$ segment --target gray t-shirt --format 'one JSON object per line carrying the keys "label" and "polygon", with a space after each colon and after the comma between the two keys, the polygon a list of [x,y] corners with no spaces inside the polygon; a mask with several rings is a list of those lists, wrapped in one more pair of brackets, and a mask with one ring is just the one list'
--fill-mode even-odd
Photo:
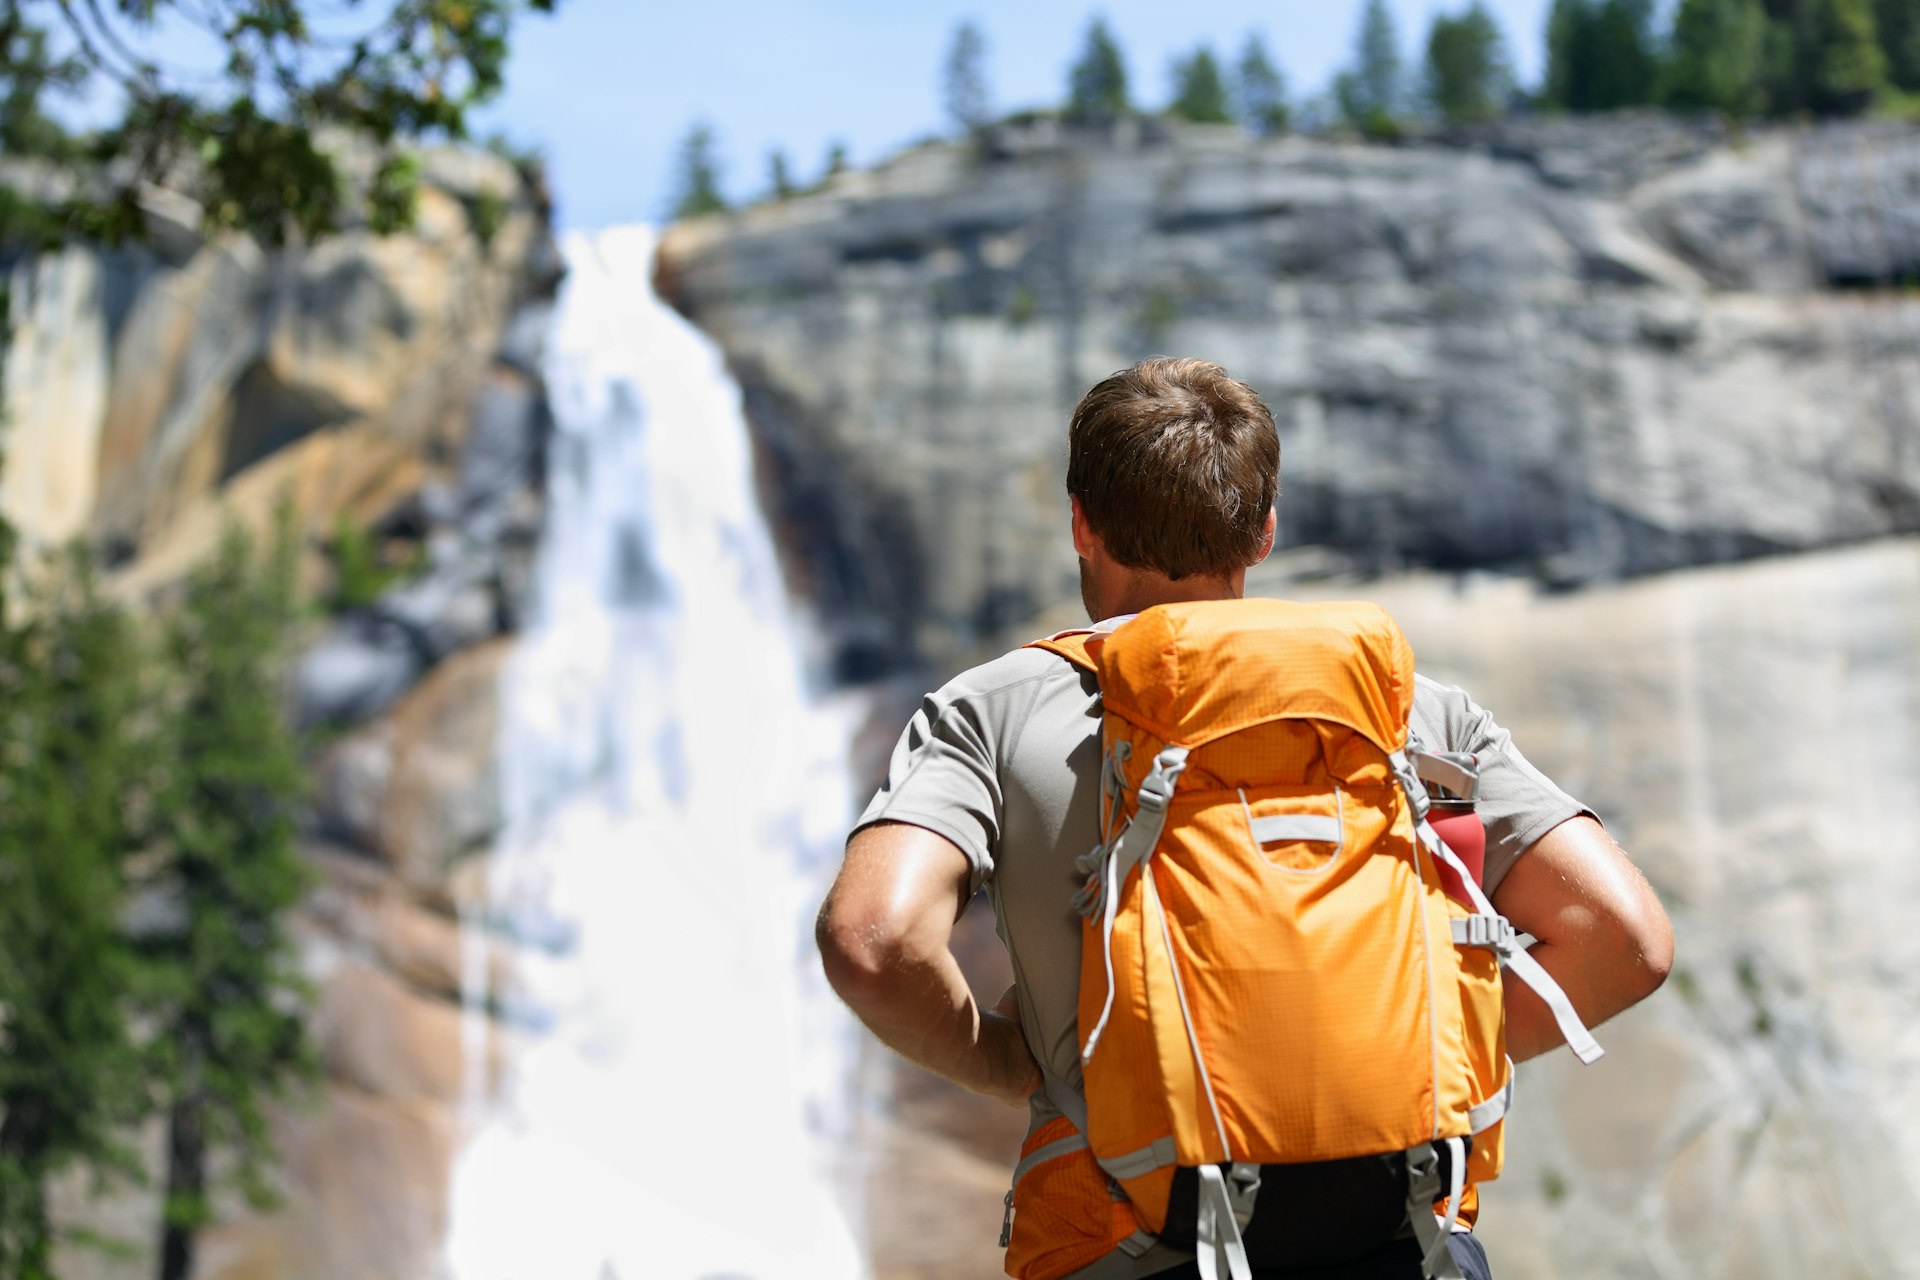
{"label": "gray t-shirt", "polygon": [[[1012,958],[1026,1039],[1045,1071],[1078,1088],[1077,1012],[1082,923],[1070,901],[1083,880],[1073,864],[1098,841],[1101,704],[1095,677],[1049,651],[1023,648],[961,674],[925,699],[896,744],[885,780],[855,828],[886,820],[916,825],[946,837],[962,850],[972,866],[971,891],[987,888],[999,933]],[[1527,762],[1502,728],[1461,690],[1416,676],[1413,729],[1429,748],[1475,753],[1480,769],[1478,812],[1486,828],[1485,886],[1491,895],[1518,856],[1554,826],[1586,810]],[[1137,1261],[1115,1254],[1078,1274],[1084,1280],[1131,1280],[1177,1264],[1185,1255],[1158,1248]],[[1032,1123],[1035,1128],[1055,1116],[1044,1095],[1035,1095]]]}

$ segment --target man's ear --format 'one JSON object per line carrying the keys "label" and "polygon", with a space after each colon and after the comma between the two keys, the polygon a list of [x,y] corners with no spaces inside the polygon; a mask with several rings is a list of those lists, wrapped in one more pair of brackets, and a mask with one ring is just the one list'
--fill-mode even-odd
{"label": "man's ear", "polygon": [[1262,541],[1257,555],[1253,563],[1258,564],[1264,561],[1271,552],[1276,538],[1277,526],[1277,517],[1275,509],[1270,507],[1265,520]]}
{"label": "man's ear", "polygon": [[1084,559],[1090,559],[1099,540],[1087,520],[1080,499],[1076,496],[1070,494],[1071,524],[1074,547],[1077,554]]}

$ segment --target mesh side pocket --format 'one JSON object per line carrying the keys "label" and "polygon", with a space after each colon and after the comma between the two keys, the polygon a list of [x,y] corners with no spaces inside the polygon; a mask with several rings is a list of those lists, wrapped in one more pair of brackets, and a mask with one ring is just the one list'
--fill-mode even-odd
{"label": "mesh side pocket", "polygon": [[[1014,1217],[1004,1270],[1017,1280],[1055,1280],[1104,1257],[1137,1229],[1131,1205],[1110,1193],[1108,1176],[1098,1166],[1090,1150],[1083,1146],[1030,1167],[1014,1186]],[[1072,1124],[1058,1118],[1032,1133],[1021,1150],[1023,1158],[1054,1142],[1074,1136]]]}

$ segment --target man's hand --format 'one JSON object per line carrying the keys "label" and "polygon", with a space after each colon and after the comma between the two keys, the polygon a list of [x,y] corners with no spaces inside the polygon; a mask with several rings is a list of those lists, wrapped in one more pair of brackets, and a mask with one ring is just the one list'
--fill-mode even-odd
{"label": "man's hand", "polygon": [[884,823],[861,830],[849,843],[845,861],[817,920],[816,935],[829,983],[877,1038],[911,1060],[974,1091],[1020,1106],[1041,1086],[1041,1072],[1025,1043],[1012,988],[990,1012],[980,1011],[949,947],[953,923],[965,905],[970,869],[965,854],[947,839],[926,829],[899,823]]}
{"label": "man's hand", "polygon": [[[1519,857],[1494,894],[1494,906],[1518,929],[1538,939],[1530,952],[1563,988],[1584,1022],[1592,1028],[1651,994],[1665,980],[1673,959],[1671,923],[1648,883],[1597,821],[1582,815],[1556,826]],[[1510,979],[1505,983],[1508,1053],[1518,1063],[1564,1043],[1549,1008],[1524,983]]]}

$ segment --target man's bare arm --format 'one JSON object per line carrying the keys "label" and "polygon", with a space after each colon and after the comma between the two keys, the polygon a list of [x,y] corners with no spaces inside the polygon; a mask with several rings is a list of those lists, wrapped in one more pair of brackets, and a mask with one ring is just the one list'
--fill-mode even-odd
{"label": "man's bare arm", "polygon": [[1041,1086],[1040,1071],[1005,1000],[992,1011],[980,1011],[949,947],[953,924],[964,904],[971,869],[964,853],[948,839],[923,828],[901,823],[883,823],[860,830],[849,843],[844,864],[820,912],[815,931],[829,983],[877,1038],[909,1059],[972,1090],[1019,1105]]}
{"label": "man's bare arm", "polygon": [[[1556,826],[1518,858],[1494,894],[1494,905],[1514,926],[1538,939],[1530,952],[1560,984],[1588,1027],[1597,1025],[1648,996],[1662,984],[1672,964],[1673,942],[1670,921],[1649,884],[1598,822],[1582,815]],[[1515,1062],[1536,1056],[1564,1043],[1548,1007],[1523,982],[1505,982],[1508,1050]]]}

